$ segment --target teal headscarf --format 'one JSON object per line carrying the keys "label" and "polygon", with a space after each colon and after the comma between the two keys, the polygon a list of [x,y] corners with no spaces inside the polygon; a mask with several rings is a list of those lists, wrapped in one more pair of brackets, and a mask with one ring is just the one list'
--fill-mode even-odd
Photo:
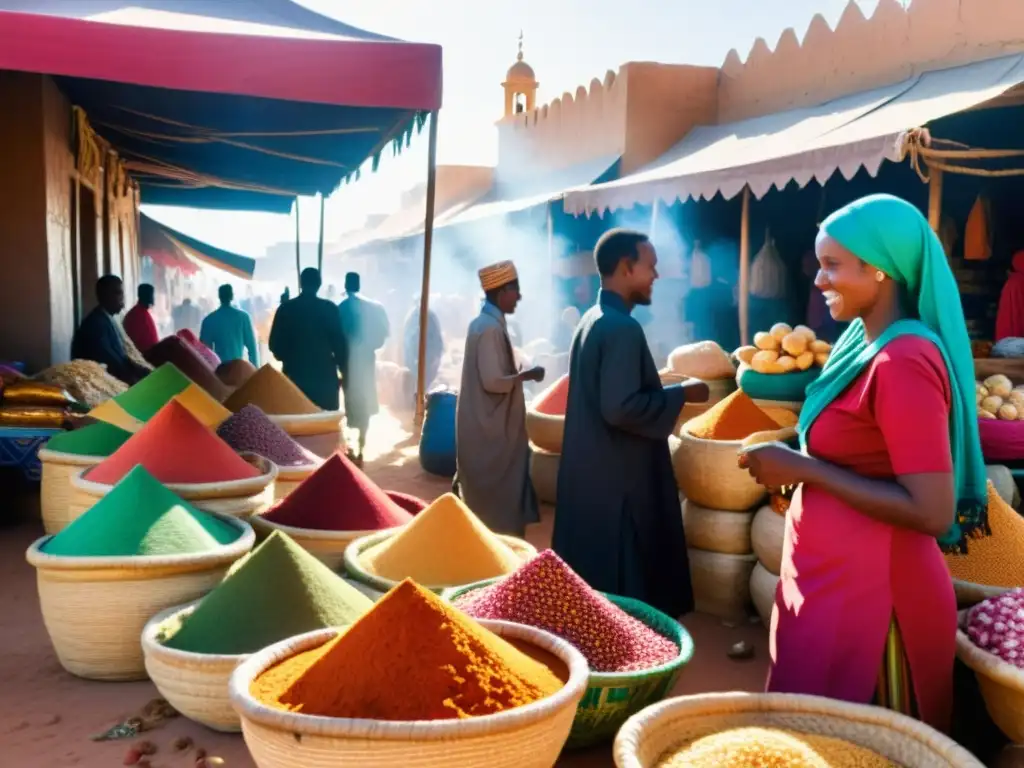
{"label": "teal headscarf", "polygon": [[957,514],[948,533],[938,540],[946,551],[965,551],[967,537],[987,533],[987,481],[978,431],[973,358],[957,285],[940,241],[920,212],[913,205],[895,196],[879,194],[865,197],[831,214],[820,227],[826,234],[870,266],[880,270],[903,287],[916,306],[917,318],[899,320],[872,342],[867,341],[863,321],[856,318],[838,340],[819,378],[808,386],[798,428],[802,448],[806,451],[809,430],[820,413],[856,379],[870,361],[892,340],[906,334],[928,339],[940,350],[949,374],[952,396],[950,434],[957,500]]}

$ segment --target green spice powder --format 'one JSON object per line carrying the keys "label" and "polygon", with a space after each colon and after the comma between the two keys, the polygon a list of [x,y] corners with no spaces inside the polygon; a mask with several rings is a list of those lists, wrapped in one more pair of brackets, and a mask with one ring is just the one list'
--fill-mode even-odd
{"label": "green spice powder", "polygon": [[98,422],[72,431],[60,433],[51,438],[44,446],[47,450],[81,456],[106,457],[110,455],[120,447],[125,441],[131,437],[131,433],[116,426],[103,422]]}

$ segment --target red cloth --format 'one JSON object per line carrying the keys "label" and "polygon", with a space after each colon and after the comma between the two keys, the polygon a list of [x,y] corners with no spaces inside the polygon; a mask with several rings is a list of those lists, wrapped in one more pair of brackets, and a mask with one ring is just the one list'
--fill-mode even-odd
{"label": "red cloth", "polygon": [[1024,251],[1018,251],[1012,259],[1012,270],[1002,291],[999,300],[995,331],[995,341],[1010,337],[1024,337]]}
{"label": "red cloth", "polygon": [[175,334],[193,348],[206,363],[215,371],[220,366],[222,362],[218,355],[211,349],[200,341],[200,339],[189,329],[182,329]]}
{"label": "red cloth", "polygon": [[986,462],[1015,462],[1024,460],[1024,422],[1018,421],[1006,421],[990,419],[980,419],[978,423],[982,451]]}
{"label": "red cloth", "polygon": [[140,352],[144,353],[158,343],[160,339],[155,321],[148,308],[137,302],[126,314],[123,321],[123,328],[128,336]]}
{"label": "red cloth", "polygon": [[[951,711],[957,613],[951,578],[934,537],[875,521],[819,488],[800,487],[787,514],[781,576],[771,622],[769,691],[820,695],[856,703],[872,702],[893,611],[901,630],[921,719],[942,731],[948,728]],[[940,353],[929,341],[907,335],[890,342],[846,392],[821,413],[809,435],[810,454],[869,477],[890,478],[906,474],[951,472],[952,464],[948,425],[951,398],[949,378]]]}

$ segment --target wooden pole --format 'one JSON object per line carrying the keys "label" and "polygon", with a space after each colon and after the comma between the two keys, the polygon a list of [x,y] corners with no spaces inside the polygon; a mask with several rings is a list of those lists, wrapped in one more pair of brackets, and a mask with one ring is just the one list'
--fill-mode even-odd
{"label": "wooden pole", "polygon": [[930,167],[928,215],[928,220],[931,227],[938,234],[941,224],[943,181],[943,170]]}
{"label": "wooden pole", "polygon": [[750,186],[745,186],[742,193],[742,205],[740,239],[740,256],[738,290],[739,325],[740,329],[741,345],[750,345],[749,322],[749,289],[750,267],[750,225],[749,221],[750,207]]}
{"label": "wooden pole", "polygon": [[419,332],[417,382],[414,422],[414,427],[417,434],[421,431],[425,413],[425,402],[428,306],[429,302],[431,261],[434,221],[436,178],[436,166],[438,127],[438,111],[434,110],[430,116],[428,158],[428,167],[424,229],[424,245],[421,296],[419,311]]}
{"label": "wooden pole", "polygon": [[297,280],[297,289],[301,292],[301,248],[300,225],[299,202],[299,198],[295,197],[295,233],[296,237],[295,244],[295,257]]}
{"label": "wooden pole", "polygon": [[317,261],[318,269],[322,274],[323,266],[324,244],[325,212],[325,196],[320,194],[320,215],[319,230],[318,253],[318,259]]}

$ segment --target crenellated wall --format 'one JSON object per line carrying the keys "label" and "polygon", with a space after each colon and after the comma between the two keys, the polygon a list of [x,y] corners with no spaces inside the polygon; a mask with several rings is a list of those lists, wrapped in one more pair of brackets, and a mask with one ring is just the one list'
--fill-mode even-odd
{"label": "crenellated wall", "polygon": [[499,121],[499,157],[497,175],[503,182],[553,173],[601,158],[622,156],[621,172],[628,173],[654,160],[696,125],[715,121],[717,113],[717,92],[718,70],[714,68],[632,61],[621,66],[618,72],[607,72],[603,81],[593,78],[587,88],[583,86],[531,111]]}
{"label": "crenellated wall", "polygon": [[821,103],[843,95],[892,83],[922,72],[1024,51],[1024,3],[1020,0],[915,0],[905,9],[898,0],[880,0],[871,18],[866,18],[858,3],[850,1],[834,31],[820,15],[814,17],[802,42],[792,28],[784,31],[773,50],[762,37],[756,40],[744,62],[736,50],[730,51],[722,66],[718,95],[718,121],[724,123],[793,108]]}

